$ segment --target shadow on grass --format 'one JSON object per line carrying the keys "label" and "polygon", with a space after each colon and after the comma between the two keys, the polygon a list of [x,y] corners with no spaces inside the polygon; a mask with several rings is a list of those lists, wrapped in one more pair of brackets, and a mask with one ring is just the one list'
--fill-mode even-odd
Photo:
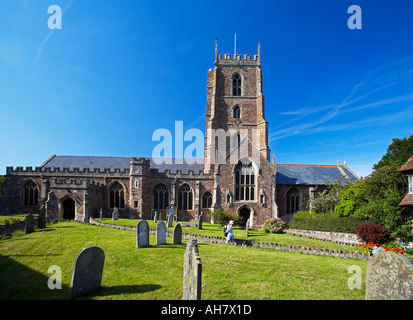
{"label": "shadow on grass", "polygon": [[146,284],[144,285],[131,285],[113,286],[109,287],[107,286],[103,286],[98,289],[92,293],[89,294],[81,297],[84,299],[87,299],[95,297],[100,297],[116,295],[125,294],[136,294],[149,292],[157,290],[163,287],[161,285],[151,284]]}

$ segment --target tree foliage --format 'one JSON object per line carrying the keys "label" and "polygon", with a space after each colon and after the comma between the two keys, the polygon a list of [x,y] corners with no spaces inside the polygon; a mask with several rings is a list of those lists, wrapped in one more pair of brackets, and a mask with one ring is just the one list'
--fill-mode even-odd
{"label": "tree foliage", "polygon": [[401,139],[397,138],[394,138],[392,143],[389,146],[386,153],[377,164],[373,165],[373,170],[375,171],[385,166],[395,166],[399,168],[404,165],[407,160],[413,155],[413,134],[409,138],[405,137]]}

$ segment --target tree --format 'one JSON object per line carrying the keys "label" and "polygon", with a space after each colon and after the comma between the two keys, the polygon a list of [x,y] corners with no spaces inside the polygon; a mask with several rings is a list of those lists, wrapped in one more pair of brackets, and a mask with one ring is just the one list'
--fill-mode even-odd
{"label": "tree", "polygon": [[404,165],[409,158],[413,155],[413,134],[409,138],[405,137],[401,139],[394,138],[392,143],[389,146],[386,153],[377,164],[373,165],[373,170],[375,171],[382,167],[387,166],[395,166],[399,168]]}

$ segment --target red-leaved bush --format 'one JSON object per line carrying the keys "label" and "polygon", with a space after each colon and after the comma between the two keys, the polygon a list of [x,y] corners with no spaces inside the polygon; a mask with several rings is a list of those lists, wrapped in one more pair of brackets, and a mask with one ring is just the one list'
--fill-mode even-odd
{"label": "red-leaved bush", "polygon": [[366,243],[370,242],[382,244],[390,241],[391,236],[391,232],[388,229],[381,225],[365,224],[364,224],[357,227],[355,232],[358,237]]}

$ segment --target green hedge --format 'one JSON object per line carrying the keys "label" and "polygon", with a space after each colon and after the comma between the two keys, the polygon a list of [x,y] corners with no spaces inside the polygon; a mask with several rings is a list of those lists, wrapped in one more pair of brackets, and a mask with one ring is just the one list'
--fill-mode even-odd
{"label": "green hedge", "polygon": [[293,218],[289,222],[289,228],[294,229],[309,230],[331,232],[354,233],[357,227],[365,222],[361,220],[349,217],[338,217],[331,213],[323,214],[316,214],[305,212],[295,214]]}

